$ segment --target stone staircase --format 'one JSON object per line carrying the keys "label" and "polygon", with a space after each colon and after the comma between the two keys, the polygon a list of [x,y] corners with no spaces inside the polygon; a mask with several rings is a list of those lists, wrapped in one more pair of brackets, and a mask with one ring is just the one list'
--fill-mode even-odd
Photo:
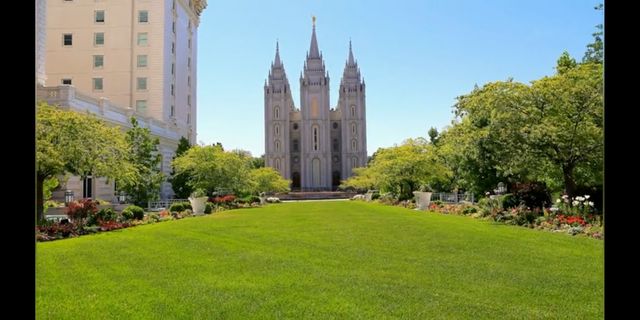
{"label": "stone staircase", "polygon": [[283,201],[289,201],[312,200],[326,200],[349,199],[353,197],[356,193],[351,192],[331,191],[319,191],[315,192],[299,192],[279,193],[274,196],[278,198]]}

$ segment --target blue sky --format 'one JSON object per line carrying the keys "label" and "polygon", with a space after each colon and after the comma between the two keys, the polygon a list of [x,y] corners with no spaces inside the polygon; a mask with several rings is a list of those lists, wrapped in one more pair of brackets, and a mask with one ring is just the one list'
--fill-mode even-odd
{"label": "blue sky", "polygon": [[409,137],[425,136],[429,127],[435,127],[439,130],[450,124],[455,97],[470,92],[474,86],[511,77],[517,81],[528,82],[553,73],[556,60],[565,49],[577,60],[582,58],[596,25],[603,22],[603,13],[593,9],[601,1],[581,0],[537,0],[533,1],[493,0],[433,0],[411,1],[316,0],[224,1],[210,0],[201,18],[198,37],[198,141],[207,144],[221,142],[226,149],[245,149],[258,156],[264,153],[263,86],[275,54],[276,38],[280,45],[280,52],[291,86],[296,107],[300,107],[298,79],[309,47],[312,27],[311,16],[317,16],[316,29],[318,42],[331,78],[330,96],[332,108],[337,104],[339,83],[348,53],[349,38],[367,86],[367,150],[370,155],[380,147],[389,147]]}

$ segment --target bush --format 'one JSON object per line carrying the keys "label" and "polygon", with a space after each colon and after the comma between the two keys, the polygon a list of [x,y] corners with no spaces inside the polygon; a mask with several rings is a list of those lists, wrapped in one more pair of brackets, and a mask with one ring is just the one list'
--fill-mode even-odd
{"label": "bush", "polygon": [[89,218],[87,222],[87,225],[97,225],[102,221],[116,221],[118,216],[116,212],[111,208],[104,208],[99,210],[94,214],[89,216]]}
{"label": "bush", "polygon": [[204,213],[206,214],[210,214],[211,213],[213,208],[213,204],[209,202],[208,201],[205,205]]}
{"label": "bush", "polygon": [[148,215],[148,221],[153,222],[157,222],[161,219],[160,218],[159,214],[155,213],[152,213]]}
{"label": "bush", "polygon": [[511,194],[505,194],[499,198],[504,209],[513,208],[517,207],[521,204],[520,201],[515,195]]}
{"label": "bush", "polygon": [[184,211],[184,207],[183,203],[179,202],[172,203],[169,209],[170,212],[180,212]]}
{"label": "bush", "polygon": [[191,210],[192,210],[192,208],[191,203],[187,201],[188,202],[183,202],[181,203],[183,207],[183,211],[188,209]]}
{"label": "bush", "polygon": [[529,208],[537,208],[548,207],[552,205],[550,193],[545,183],[535,182],[529,182],[525,183],[517,183],[511,186],[512,193],[515,198],[519,203],[524,205]]}
{"label": "bush", "polygon": [[140,207],[135,205],[131,205],[124,209],[122,213],[124,218],[126,211],[126,216],[128,216],[127,220],[135,219],[138,220],[142,220],[144,217],[144,210]]}
{"label": "bush", "polygon": [[80,226],[84,226],[85,220],[92,215],[94,215],[97,210],[97,206],[96,202],[88,198],[83,199],[69,203],[69,205],[66,210],[66,214],[75,222]]}

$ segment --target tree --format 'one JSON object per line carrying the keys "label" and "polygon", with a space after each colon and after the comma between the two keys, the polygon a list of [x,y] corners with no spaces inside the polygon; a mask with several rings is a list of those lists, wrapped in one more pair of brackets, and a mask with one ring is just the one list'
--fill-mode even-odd
{"label": "tree", "polygon": [[125,182],[135,179],[136,175],[135,169],[129,160],[129,149],[123,133],[117,128],[109,127],[92,115],[63,110],[40,102],[36,107],[36,193],[37,219],[42,221],[43,215],[44,181],[59,174],[69,173],[84,178],[89,175],[114,179]]}
{"label": "tree", "polygon": [[[172,166],[171,178],[170,176],[169,181],[172,185],[172,188],[175,194],[175,197],[179,199],[185,199],[189,197],[193,190],[191,186],[188,185],[188,183],[190,176],[188,172],[184,172],[178,175],[175,170],[175,166]],[[173,160],[181,156],[188,151],[191,147],[189,141],[185,137],[181,137],[178,144]]]}
{"label": "tree", "polygon": [[258,194],[262,192],[285,192],[289,190],[290,181],[285,179],[281,177],[280,173],[274,169],[270,167],[264,167],[262,168],[251,169],[250,174],[251,188],[254,194]]}
{"label": "tree", "polygon": [[603,156],[603,100],[602,65],[592,63],[576,64],[566,53],[558,59],[557,74],[533,82],[531,86],[511,81],[490,83],[459,98],[456,105],[456,114],[462,118],[462,125],[474,128],[467,131],[469,139],[463,152],[478,160],[484,157],[484,164],[478,167],[496,171],[492,176],[532,181],[561,180],[567,193],[572,197],[576,188],[576,180],[591,177],[591,181],[582,180],[581,183],[596,183],[602,175],[601,165]]}
{"label": "tree", "polygon": [[265,167],[265,156],[264,154],[259,157],[256,157],[252,158],[251,162],[252,164],[252,168],[256,169]]}
{"label": "tree", "polygon": [[360,189],[374,187],[384,192],[390,192],[396,195],[401,199],[408,199],[413,197],[412,191],[416,191],[422,185],[430,185],[447,178],[449,171],[435,157],[435,150],[433,145],[429,145],[425,139],[407,139],[402,145],[376,151],[375,157],[366,168],[355,170],[355,176],[344,181],[340,188],[354,187]]}
{"label": "tree", "polygon": [[[584,64],[585,63],[597,63],[602,64],[604,61],[604,45],[602,37],[604,36],[603,28],[603,24],[597,24],[596,27],[597,31],[592,34],[594,38],[594,42],[587,45],[587,50],[582,60]],[[604,7],[602,3],[594,8],[596,10],[603,11]]]}
{"label": "tree", "polygon": [[158,151],[159,138],[152,136],[149,128],[141,128],[136,120],[133,116],[130,120],[132,127],[126,133],[126,139],[129,144],[132,164],[135,166],[137,173],[136,179],[122,185],[122,190],[126,192],[134,204],[142,207],[146,207],[148,201],[158,199],[161,185],[164,179],[164,174],[160,171],[160,166],[162,159]]}
{"label": "tree", "polygon": [[428,134],[430,141],[432,144],[436,144],[438,141],[438,134],[439,134],[436,128],[432,127],[428,130]]}
{"label": "tree", "polygon": [[173,160],[174,167],[177,174],[185,173],[189,173],[190,178],[187,184],[194,189],[204,188],[208,193],[220,190],[228,190],[237,193],[243,193],[249,191],[251,186],[249,179],[250,162],[248,158],[233,152],[224,152],[221,146],[193,146],[183,155]]}

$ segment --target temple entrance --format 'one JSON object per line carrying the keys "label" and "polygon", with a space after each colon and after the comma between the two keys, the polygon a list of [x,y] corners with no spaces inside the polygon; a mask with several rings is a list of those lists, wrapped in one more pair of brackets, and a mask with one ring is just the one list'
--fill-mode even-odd
{"label": "temple entrance", "polygon": [[332,176],[332,186],[335,191],[340,184],[341,177],[340,176],[340,172],[338,171],[333,171]]}
{"label": "temple entrance", "polygon": [[292,190],[299,190],[300,188],[300,173],[298,172],[293,172],[292,177],[292,184],[291,186]]}

